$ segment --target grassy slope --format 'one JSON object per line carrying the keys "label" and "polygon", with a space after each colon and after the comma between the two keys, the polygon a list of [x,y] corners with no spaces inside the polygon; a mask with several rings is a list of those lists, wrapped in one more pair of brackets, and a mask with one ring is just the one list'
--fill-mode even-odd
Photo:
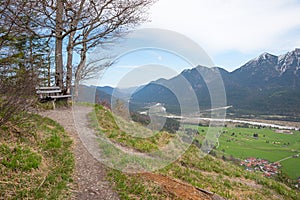
{"label": "grassy slope", "polygon": [[[248,172],[239,167],[215,158],[208,155],[202,158],[198,148],[192,144],[188,151],[176,161],[155,173],[163,174],[183,181],[191,184],[195,186],[215,192],[225,197],[232,199],[298,199],[299,193],[290,189],[286,186],[271,179],[266,178],[259,174]],[[116,189],[120,195],[121,199],[164,199],[168,197],[173,199],[172,195],[154,183],[144,179],[140,175],[132,174],[125,174],[115,170],[111,170],[110,175]],[[112,140],[130,148],[143,152],[148,152],[156,148],[162,147],[158,142],[165,134],[154,136],[157,138],[148,138],[143,141],[140,139],[132,137],[118,129],[113,121],[113,117],[110,112],[96,105],[96,116],[91,116],[92,120],[97,120],[101,130],[105,134]],[[142,148],[138,143],[147,144],[147,148]],[[115,133],[113,137],[109,137],[111,133]]]}
{"label": "grassy slope", "polygon": [[66,199],[70,197],[70,184],[72,181],[72,174],[74,166],[74,159],[71,150],[71,146],[72,142],[66,134],[61,126],[52,120],[36,115],[32,115],[25,122],[18,124],[11,123],[0,128],[0,197],[6,199]]}

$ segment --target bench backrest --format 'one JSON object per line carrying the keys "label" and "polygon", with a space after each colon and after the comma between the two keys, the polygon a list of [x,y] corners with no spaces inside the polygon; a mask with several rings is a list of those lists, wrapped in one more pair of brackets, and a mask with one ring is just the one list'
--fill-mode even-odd
{"label": "bench backrest", "polygon": [[50,95],[54,95],[54,94],[58,95],[62,92],[60,88],[61,87],[54,86],[52,87],[36,87],[36,93],[40,95],[40,98],[46,98],[50,96]]}
{"label": "bench backrest", "polygon": [[57,93],[61,93],[61,90],[59,89],[57,90],[37,90],[36,93],[39,94],[44,94]]}
{"label": "bench backrest", "polygon": [[36,90],[58,90],[61,88],[57,86],[53,86],[51,87],[36,87]]}
{"label": "bench backrest", "polygon": [[62,94],[62,89],[61,91],[60,87],[54,86],[52,87],[36,87],[36,93],[39,94],[39,97],[41,100],[48,99],[48,100],[51,99],[53,100],[58,99],[70,98],[73,96],[71,95],[66,95]]}

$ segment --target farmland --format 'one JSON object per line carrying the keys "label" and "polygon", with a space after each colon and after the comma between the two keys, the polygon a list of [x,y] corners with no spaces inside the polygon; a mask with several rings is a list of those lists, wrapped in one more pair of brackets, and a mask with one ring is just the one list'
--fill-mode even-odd
{"label": "farmland", "polygon": [[[233,127],[224,127],[219,138],[219,145],[216,149],[218,153],[228,157],[232,156],[236,158],[245,159],[251,157],[266,159],[272,162],[276,162],[281,160],[287,158],[287,159],[280,162],[282,166],[282,171],[288,175],[291,179],[297,179],[300,175],[300,157],[294,156],[300,153],[300,131],[292,131],[293,134],[277,133],[275,129],[267,128],[263,128],[253,127],[249,128]],[[200,135],[196,138],[201,141],[205,135],[209,127],[203,126],[199,126],[198,129]],[[197,126],[191,126],[186,127],[197,129]]]}

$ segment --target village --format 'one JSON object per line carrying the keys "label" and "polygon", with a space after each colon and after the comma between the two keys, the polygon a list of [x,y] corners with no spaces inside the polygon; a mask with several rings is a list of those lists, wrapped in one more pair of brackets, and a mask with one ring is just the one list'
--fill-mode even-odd
{"label": "village", "polygon": [[279,169],[281,166],[282,165],[278,162],[276,162],[272,163],[267,160],[262,159],[258,158],[248,158],[240,162],[241,167],[242,166],[245,166],[247,171],[259,171],[263,172],[266,177],[270,177],[275,175],[278,174]]}

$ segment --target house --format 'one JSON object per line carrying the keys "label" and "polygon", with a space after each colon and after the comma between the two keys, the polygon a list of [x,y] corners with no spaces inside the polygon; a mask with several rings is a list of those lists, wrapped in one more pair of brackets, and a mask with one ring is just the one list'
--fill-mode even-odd
{"label": "house", "polygon": [[274,131],[277,133],[288,134],[293,134],[293,132],[289,130],[278,130],[280,129]]}
{"label": "house", "polygon": [[268,161],[263,159],[255,158],[249,158],[242,161],[241,161],[240,165],[246,167],[246,170],[251,171],[261,171],[263,172],[265,176],[270,177],[268,176],[273,176],[277,174],[279,169],[281,166],[279,162],[271,163]]}

